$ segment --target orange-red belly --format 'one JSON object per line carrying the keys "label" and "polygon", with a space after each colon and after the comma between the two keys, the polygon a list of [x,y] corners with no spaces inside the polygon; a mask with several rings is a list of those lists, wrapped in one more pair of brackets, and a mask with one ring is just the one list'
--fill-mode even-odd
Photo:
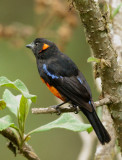
{"label": "orange-red belly", "polygon": [[64,97],[62,97],[62,96],[55,87],[51,86],[47,83],[44,81],[45,80],[41,78],[42,82],[46,84],[48,89],[57,97],[61,99],[63,101],[65,101]]}

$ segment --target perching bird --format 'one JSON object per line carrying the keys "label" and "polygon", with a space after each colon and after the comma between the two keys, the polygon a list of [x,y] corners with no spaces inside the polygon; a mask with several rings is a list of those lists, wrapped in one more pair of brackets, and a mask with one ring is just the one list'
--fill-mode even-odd
{"label": "perching bird", "polygon": [[90,88],[85,78],[73,61],[67,56],[60,51],[56,45],[52,42],[43,38],[37,38],[30,44],[26,45],[26,47],[32,49],[33,52],[36,58],[38,70],[41,78],[43,82],[47,85],[48,89],[57,97],[61,99],[64,103],[57,105],[57,109],[63,104],[68,102],[73,105],[72,106],[76,108],[78,106],[88,119],[92,126],[100,142],[103,144],[110,142],[111,139],[109,134],[105,128],[104,127],[97,115],[95,110],[95,106],[93,100],[92,101],[92,96]]}

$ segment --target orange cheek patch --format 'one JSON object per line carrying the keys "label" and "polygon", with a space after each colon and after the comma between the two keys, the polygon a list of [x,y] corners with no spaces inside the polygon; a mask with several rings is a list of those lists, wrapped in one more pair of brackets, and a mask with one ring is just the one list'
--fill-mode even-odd
{"label": "orange cheek patch", "polygon": [[52,86],[51,86],[47,83],[44,81],[45,80],[41,78],[42,82],[46,84],[48,89],[57,97],[63,101],[65,101],[65,100],[58,91],[57,89]]}
{"label": "orange cheek patch", "polygon": [[42,50],[47,50],[45,49],[49,48],[49,45],[45,43],[44,42]]}
{"label": "orange cheek patch", "polygon": [[48,44],[44,43],[42,48],[43,49],[38,52],[40,53],[44,50],[45,50],[50,47]]}

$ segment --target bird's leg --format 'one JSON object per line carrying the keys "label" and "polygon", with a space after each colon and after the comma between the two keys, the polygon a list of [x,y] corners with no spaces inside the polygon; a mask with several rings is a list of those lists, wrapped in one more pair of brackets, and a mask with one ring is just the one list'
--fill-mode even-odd
{"label": "bird's leg", "polygon": [[71,105],[73,106],[75,110],[74,113],[77,114],[79,113],[78,106],[73,104]]}
{"label": "bird's leg", "polygon": [[52,108],[56,109],[58,113],[56,114],[59,115],[61,114],[60,106],[61,106],[67,103],[69,101],[66,101],[62,103],[52,107]]}

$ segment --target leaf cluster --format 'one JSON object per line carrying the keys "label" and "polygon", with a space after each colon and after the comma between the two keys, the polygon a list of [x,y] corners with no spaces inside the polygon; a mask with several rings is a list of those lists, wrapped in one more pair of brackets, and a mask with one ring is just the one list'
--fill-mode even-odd
{"label": "leaf cluster", "polygon": [[83,131],[87,131],[89,134],[92,130],[92,128],[90,124],[84,124],[82,123],[77,119],[70,113],[66,113],[62,114],[59,118],[45,125],[39,127],[33,130],[26,134],[25,133],[25,124],[29,111],[32,102],[36,102],[36,95],[34,95],[30,94],[27,88],[23,82],[19,80],[17,80],[13,82],[9,80],[5,77],[0,77],[0,87],[6,87],[13,88],[19,91],[19,94],[17,95],[13,95],[13,94],[10,90],[6,89],[5,90],[3,94],[2,99],[0,99],[0,113],[3,109],[7,108],[13,114],[14,114],[17,119],[18,123],[18,126],[16,126],[10,115],[6,115],[6,116],[0,118],[0,131],[7,129],[9,127],[13,129],[13,132],[16,132],[16,136],[18,140],[19,147],[21,148],[23,146],[23,142],[24,143],[30,139],[30,135],[37,132],[42,132],[50,130],[54,128],[62,128],[78,132]]}

